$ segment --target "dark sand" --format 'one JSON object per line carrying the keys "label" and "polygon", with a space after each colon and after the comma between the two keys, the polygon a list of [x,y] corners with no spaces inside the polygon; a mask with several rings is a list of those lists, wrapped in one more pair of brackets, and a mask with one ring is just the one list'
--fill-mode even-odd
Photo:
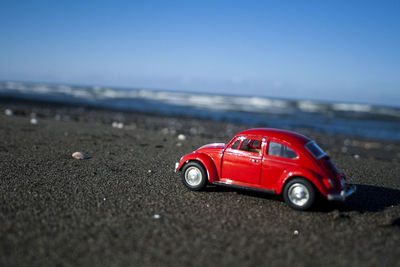
{"label": "dark sand", "polygon": [[[348,177],[348,182],[358,184],[358,191],[344,203],[324,203],[311,212],[301,212],[292,210],[276,196],[210,186],[204,192],[192,192],[184,187],[178,174],[173,171],[174,163],[183,155],[206,143],[227,141],[244,126],[226,123],[118,112],[17,102],[0,104],[0,197],[1,201],[0,220],[0,266],[244,266],[400,266],[400,153],[399,144],[318,134],[298,129],[313,138],[328,151],[336,164]],[[76,151],[83,151],[91,157],[87,160],[75,160],[70,155]],[[111,128],[112,121],[123,121],[125,125],[124,129]],[[30,124],[31,112],[37,113],[38,125]],[[14,116],[4,115],[5,108],[12,108]],[[180,142],[177,137],[181,132],[188,138]]]}

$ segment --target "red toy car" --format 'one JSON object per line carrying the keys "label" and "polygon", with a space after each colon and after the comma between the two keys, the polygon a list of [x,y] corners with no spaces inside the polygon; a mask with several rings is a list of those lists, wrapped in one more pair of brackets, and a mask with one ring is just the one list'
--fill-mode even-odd
{"label": "red toy car", "polygon": [[207,182],[217,185],[223,185],[246,189],[257,190],[277,194],[282,194],[285,201],[290,207],[300,210],[305,210],[311,207],[318,192],[329,200],[344,200],[356,190],[356,186],[345,184],[345,177],[335,166],[327,155],[315,142],[304,136],[294,132],[276,129],[261,128],[246,130],[239,133],[227,144],[216,143],[203,146],[191,153],[183,156],[176,164],[175,171],[182,171],[182,180],[185,186],[196,191],[205,187]]}

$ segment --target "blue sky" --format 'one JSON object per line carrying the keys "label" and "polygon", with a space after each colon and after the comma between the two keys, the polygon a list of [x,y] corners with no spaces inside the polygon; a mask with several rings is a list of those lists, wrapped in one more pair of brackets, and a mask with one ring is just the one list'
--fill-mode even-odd
{"label": "blue sky", "polygon": [[123,87],[164,89],[229,94],[237,94],[334,101],[358,102],[400,106],[400,1],[176,1],[33,1],[3,0],[0,4],[0,80],[13,80]]}

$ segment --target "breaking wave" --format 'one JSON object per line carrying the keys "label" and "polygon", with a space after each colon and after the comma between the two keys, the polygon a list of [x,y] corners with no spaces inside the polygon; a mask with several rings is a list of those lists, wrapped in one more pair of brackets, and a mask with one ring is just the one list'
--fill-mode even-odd
{"label": "breaking wave", "polygon": [[334,103],[303,100],[288,100],[264,97],[238,96],[177,92],[164,90],[132,89],[124,89],[93,86],[78,86],[16,82],[5,81],[0,83],[0,96],[9,96],[29,99],[95,106],[113,109],[120,109],[144,112],[153,112],[171,115],[191,116],[202,118],[233,121],[253,125],[261,125],[269,127],[292,128],[309,128],[330,133],[400,141],[400,108],[378,106],[354,103]]}

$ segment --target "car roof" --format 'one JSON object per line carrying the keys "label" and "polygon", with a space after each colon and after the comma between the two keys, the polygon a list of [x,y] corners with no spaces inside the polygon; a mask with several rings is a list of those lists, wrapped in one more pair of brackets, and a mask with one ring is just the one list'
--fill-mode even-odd
{"label": "car roof", "polygon": [[245,135],[251,135],[262,136],[271,137],[283,140],[285,140],[291,143],[297,143],[301,145],[303,145],[311,141],[312,140],[305,136],[298,133],[286,130],[270,128],[253,128],[255,129],[250,129],[237,133],[236,136]]}

